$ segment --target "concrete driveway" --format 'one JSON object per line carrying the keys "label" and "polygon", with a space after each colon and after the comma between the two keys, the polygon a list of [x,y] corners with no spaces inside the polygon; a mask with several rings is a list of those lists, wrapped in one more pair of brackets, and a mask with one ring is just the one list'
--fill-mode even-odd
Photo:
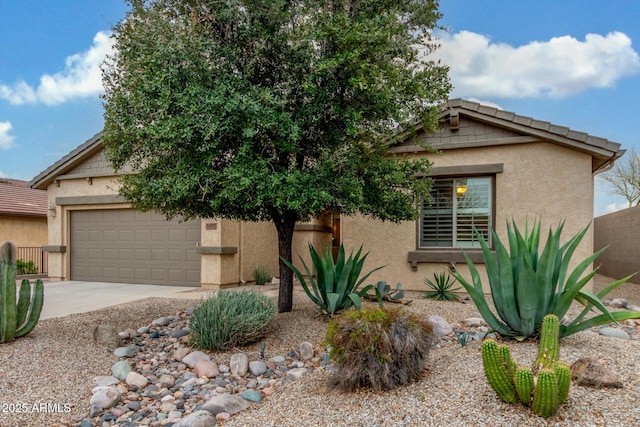
{"label": "concrete driveway", "polygon": [[77,281],[65,281],[61,282],[51,282],[45,283],[44,296],[44,303],[40,319],[44,319],[65,316],[70,314],[81,313],[123,304],[151,297],[199,299],[208,295],[211,291],[195,287],[147,285],[135,284],[89,282]]}

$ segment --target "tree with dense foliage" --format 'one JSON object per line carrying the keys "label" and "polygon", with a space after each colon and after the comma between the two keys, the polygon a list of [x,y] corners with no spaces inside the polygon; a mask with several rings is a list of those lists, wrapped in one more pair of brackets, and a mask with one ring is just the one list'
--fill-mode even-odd
{"label": "tree with dense foliage", "polygon": [[[131,11],[114,28],[116,53],[103,65],[105,124],[102,140],[114,168],[133,172],[122,175],[120,192],[139,210],[156,210],[171,218],[224,218],[243,221],[272,221],[276,226],[280,256],[290,261],[294,225],[330,210],[397,222],[415,218],[420,197],[428,197],[429,180],[414,179],[417,174],[428,174],[430,162],[387,155],[388,144],[411,136],[419,122],[427,132],[436,128],[441,105],[451,90],[446,67],[427,57],[438,45],[432,34],[440,17],[437,0],[152,0],[130,0]],[[279,311],[291,311],[293,273],[280,261]]]}
{"label": "tree with dense foliage", "polygon": [[610,194],[619,195],[625,198],[628,202],[630,207],[640,204],[640,155],[633,148],[625,157],[616,162],[611,170],[599,175],[600,179],[607,183],[610,188]]}

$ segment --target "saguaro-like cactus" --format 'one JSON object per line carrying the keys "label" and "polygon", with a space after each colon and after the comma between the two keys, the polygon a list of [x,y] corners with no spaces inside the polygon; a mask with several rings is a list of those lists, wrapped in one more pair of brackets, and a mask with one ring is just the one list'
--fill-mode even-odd
{"label": "saguaro-like cactus", "polygon": [[[499,345],[492,339],[485,339],[482,345],[482,353],[484,369],[489,383],[503,401],[511,403],[518,401],[526,406],[531,405],[533,413],[543,417],[551,417],[556,411],[558,406],[566,401],[570,385],[570,369],[567,363],[558,360],[559,354],[559,321],[556,315],[546,315],[542,321],[541,340],[537,359],[531,368],[519,366],[512,360],[508,346],[503,344]],[[537,372],[537,382],[533,377]]]}
{"label": "saguaro-like cactus", "polygon": [[25,335],[32,331],[39,319],[43,304],[44,294],[44,285],[40,279],[36,280],[33,293],[28,279],[24,279],[21,284],[17,304],[16,298],[15,258],[16,246],[12,242],[6,241],[0,245],[0,343],[4,343]]}

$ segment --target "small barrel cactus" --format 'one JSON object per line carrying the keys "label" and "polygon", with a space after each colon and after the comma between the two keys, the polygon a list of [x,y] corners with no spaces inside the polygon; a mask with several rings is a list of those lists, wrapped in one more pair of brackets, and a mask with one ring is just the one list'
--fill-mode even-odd
{"label": "small barrel cactus", "polygon": [[[482,355],[485,374],[489,383],[501,399],[507,403],[514,403],[518,401],[526,406],[531,405],[533,413],[543,417],[549,417],[555,414],[558,406],[566,401],[570,385],[570,369],[568,364],[558,360],[559,354],[559,321],[556,315],[548,315],[543,318],[541,333],[541,339],[538,356],[531,368],[517,365],[511,358],[509,347],[503,344],[499,344],[493,339],[484,340],[482,346]],[[537,378],[533,377],[537,372]]]}
{"label": "small barrel cactus", "polygon": [[44,285],[40,279],[36,280],[33,293],[28,279],[24,279],[21,283],[18,299],[16,304],[16,275],[15,260],[16,246],[12,242],[6,241],[0,245],[0,343],[8,342],[28,334],[33,330],[39,319],[43,304],[44,294]]}

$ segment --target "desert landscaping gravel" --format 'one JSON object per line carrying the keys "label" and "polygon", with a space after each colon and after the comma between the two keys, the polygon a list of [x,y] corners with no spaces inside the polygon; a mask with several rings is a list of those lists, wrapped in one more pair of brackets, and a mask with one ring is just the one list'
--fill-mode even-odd
{"label": "desert landscaping gravel", "polygon": [[[595,389],[572,385],[568,400],[552,418],[544,419],[534,416],[527,407],[502,403],[484,378],[479,341],[471,341],[465,347],[453,342],[432,349],[422,381],[393,391],[377,393],[364,390],[354,393],[346,393],[326,388],[329,370],[318,370],[294,382],[279,384],[274,394],[223,422],[226,426],[454,426],[640,426],[640,340],[627,340],[602,336],[594,331],[585,331],[561,340],[560,358],[570,363],[587,356],[598,359],[623,381],[623,389]],[[0,346],[0,427],[73,426],[72,417],[88,416],[93,377],[110,374],[110,368],[118,359],[110,349],[94,344],[92,331],[100,323],[113,324],[120,330],[145,326],[158,317],[172,315],[197,304],[197,300],[153,298],[122,306],[60,318],[42,320],[30,335]],[[266,356],[288,353],[304,341],[310,341],[318,351],[326,351],[322,343],[327,321],[316,315],[316,310],[303,293],[296,291],[293,312],[278,315],[266,343]],[[465,318],[480,316],[472,303],[440,302],[423,299],[419,293],[411,293],[412,304],[406,308],[422,316],[440,315],[456,329]],[[521,364],[531,364],[537,353],[537,342],[513,343],[511,347],[512,355]],[[626,284],[610,296],[626,298],[629,304],[640,305],[640,285]],[[213,360],[227,360],[233,352],[211,354]],[[611,280],[597,275],[595,290]],[[256,355],[260,348],[256,345],[239,349]],[[29,412],[17,413],[18,407]],[[261,289],[276,289],[268,286]]]}

